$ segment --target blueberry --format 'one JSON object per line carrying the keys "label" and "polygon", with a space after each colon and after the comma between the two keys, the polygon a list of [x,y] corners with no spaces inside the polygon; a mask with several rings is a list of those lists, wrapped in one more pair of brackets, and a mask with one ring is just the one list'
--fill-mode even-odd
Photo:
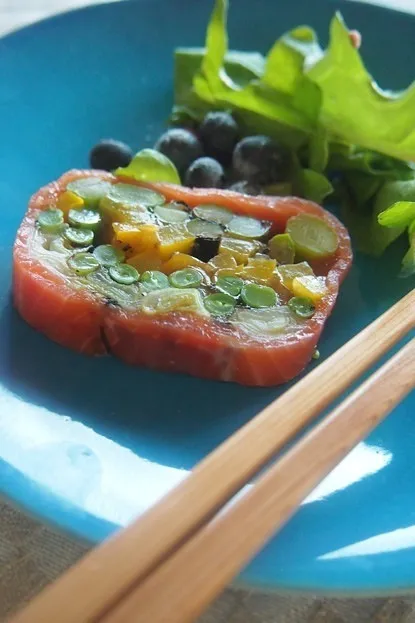
{"label": "blueberry", "polygon": [[239,142],[234,149],[232,162],[234,174],[240,179],[246,180],[258,184],[268,184],[286,180],[289,161],[288,152],[280,145],[268,137],[259,135],[246,137]]}
{"label": "blueberry", "polygon": [[197,137],[188,130],[180,128],[173,128],[164,133],[158,140],[155,145],[155,149],[168,157],[173,162],[180,173],[183,174],[190,164],[198,158],[202,156],[203,152],[201,144]]}
{"label": "blueberry", "polygon": [[248,195],[257,195],[261,194],[261,186],[251,183],[247,181],[241,181],[234,183],[228,189],[237,192]]}
{"label": "blueberry", "polygon": [[186,185],[190,187],[209,188],[222,188],[224,181],[224,171],[220,163],[209,157],[201,157],[194,161],[186,172],[185,179]]}
{"label": "blueberry", "polygon": [[225,166],[231,162],[233,150],[239,138],[239,129],[237,123],[229,113],[216,111],[218,112],[209,112],[205,117],[199,129],[201,140],[205,150],[206,154],[215,158]]}
{"label": "blueberry", "polygon": [[111,139],[103,139],[90,150],[89,159],[91,168],[111,171],[119,167],[124,167],[128,165],[132,159],[133,153],[130,147],[123,142]]}

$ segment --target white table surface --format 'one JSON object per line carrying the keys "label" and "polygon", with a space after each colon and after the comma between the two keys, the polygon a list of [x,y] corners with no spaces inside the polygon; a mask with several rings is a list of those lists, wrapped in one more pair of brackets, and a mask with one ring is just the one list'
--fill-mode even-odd
{"label": "white table surface", "polygon": [[[319,598],[314,596],[296,596],[264,595],[242,591],[228,590],[202,618],[201,623],[415,623],[415,598],[348,600]],[[87,551],[85,546],[55,532],[0,501],[0,622],[54,579]],[[91,0],[0,0],[0,35],[26,24],[71,7],[89,4]],[[415,13],[415,0],[377,0],[377,4],[389,5],[397,9]]]}

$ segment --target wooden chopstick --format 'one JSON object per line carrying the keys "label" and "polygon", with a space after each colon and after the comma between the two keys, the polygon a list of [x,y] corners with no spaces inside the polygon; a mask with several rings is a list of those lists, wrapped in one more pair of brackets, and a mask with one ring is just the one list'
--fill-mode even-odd
{"label": "wooden chopstick", "polygon": [[415,339],[413,339],[327,417],[302,439],[266,472],[249,491],[217,518],[206,525],[106,616],[99,620],[104,623],[191,623],[221,591],[272,535],[292,514],[303,500],[335,465],[391,411],[397,403],[415,387]]}
{"label": "wooden chopstick", "polygon": [[54,620],[64,623],[90,623],[107,611],[128,592],[131,587],[144,578],[183,541],[205,522],[282,448],[288,440],[317,415],[394,344],[415,326],[415,292],[412,291],[389,310],[264,410],[197,466],[192,474],[139,520],[89,554],[74,568],[70,570],[56,583],[48,588],[14,619],[14,623],[43,623]]}

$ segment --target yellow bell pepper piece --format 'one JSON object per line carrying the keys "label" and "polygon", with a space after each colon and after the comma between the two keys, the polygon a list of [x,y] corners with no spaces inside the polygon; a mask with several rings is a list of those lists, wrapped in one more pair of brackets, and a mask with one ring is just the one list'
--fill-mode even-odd
{"label": "yellow bell pepper piece", "polygon": [[157,248],[152,248],[154,249],[149,249],[135,255],[128,259],[127,258],[127,263],[136,268],[140,274],[146,271],[151,270],[161,270],[162,261],[159,254]]}
{"label": "yellow bell pepper piece", "polygon": [[292,291],[295,296],[308,298],[315,302],[317,302],[326,295],[328,291],[325,278],[324,277],[306,276],[308,275],[294,278],[292,284]]}
{"label": "yellow bell pepper piece", "polygon": [[223,236],[221,242],[219,249],[219,254],[231,255],[235,259],[237,263],[247,264],[249,258],[255,255],[261,248],[261,243],[254,241],[250,241]]}
{"label": "yellow bell pepper piece", "polygon": [[70,209],[81,209],[84,205],[84,201],[81,197],[74,193],[70,191],[65,191],[59,195],[57,202],[57,208],[63,211],[66,216]]}
{"label": "yellow bell pepper piece", "polygon": [[158,248],[160,256],[162,260],[168,260],[174,253],[179,252],[185,254],[190,254],[195,238],[187,229],[186,225],[182,224],[169,224],[158,229]]}
{"label": "yellow bell pepper piece", "polygon": [[162,265],[162,271],[166,274],[170,274],[178,270],[191,266],[201,269],[204,272],[211,275],[214,269],[206,263],[190,255],[178,252],[177,252],[172,255],[170,259]]}
{"label": "yellow bell pepper piece", "polygon": [[261,256],[248,259],[248,263],[245,267],[240,276],[243,278],[262,283],[263,284],[268,284],[271,279],[273,278],[275,269],[277,265],[276,260],[266,258]]}
{"label": "yellow bell pepper piece", "polygon": [[229,268],[236,268],[237,264],[236,259],[231,255],[224,254],[220,255],[217,255],[210,260],[208,265],[212,266],[214,270],[224,269]]}
{"label": "yellow bell pepper piece", "polygon": [[113,244],[114,246],[123,250],[127,258],[149,249],[153,249],[158,245],[157,226],[148,224],[140,225],[135,225],[117,222],[113,224],[113,229],[114,233]]}
{"label": "yellow bell pepper piece", "polygon": [[283,285],[287,288],[292,292],[293,280],[297,277],[310,276],[314,276],[314,273],[310,265],[306,262],[302,262],[295,264],[283,264],[278,266],[275,271],[277,275],[280,279]]}

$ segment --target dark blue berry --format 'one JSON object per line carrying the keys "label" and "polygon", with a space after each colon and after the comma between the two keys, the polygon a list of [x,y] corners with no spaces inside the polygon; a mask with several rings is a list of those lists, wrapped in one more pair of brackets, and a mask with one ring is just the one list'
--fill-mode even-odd
{"label": "dark blue berry", "polygon": [[191,163],[201,156],[203,152],[201,144],[197,137],[191,132],[185,129],[179,128],[173,128],[164,133],[158,140],[155,145],[155,149],[165,155],[174,163],[180,174],[184,173]]}
{"label": "dark blue berry", "polygon": [[261,185],[285,180],[287,176],[289,159],[286,149],[268,137],[259,135],[257,136],[250,136],[243,139],[237,144],[234,150],[232,164],[234,173],[239,179],[246,180]]}
{"label": "dark blue berry", "polygon": [[231,114],[225,112],[216,111],[207,113],[199,129],[200,138],[206,154],[213,157],[226,166],[231,162],[233,150],[239,138],[239,129],[237,124]]}
{"label": "dark blue berry", "polygon": [[89,159],[91,168],[112,171],[119,167],[124,167],[128,165],[133,157],[133,153],[130,147],[123,142],[111,139],[103,139],[90,150]]}
{"label": "dark blue berry", "polygon": [[186,172],[185,179],[186,185],[190,187],[209,188],[222,188],[224,183],[224,171],[220,163],[209,157],[202,157],[194,161]]}

